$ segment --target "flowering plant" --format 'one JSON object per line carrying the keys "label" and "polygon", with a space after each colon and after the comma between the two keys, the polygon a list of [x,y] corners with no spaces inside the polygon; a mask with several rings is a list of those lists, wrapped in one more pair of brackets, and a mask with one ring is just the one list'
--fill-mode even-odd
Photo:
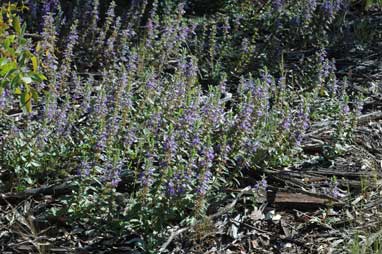
{"label": "flowering plant", "polygon": [[[6,168],[11,174],[7,191],[19,190],[45,183],[60,181],[65,177],[73,179],[75,187],[72,194],[59,200],[64,204],[60,211],[71,219],[92,224],[101,232],[108,227],[113,227],[113,232],[138,232],[146,243],[145,250],[155,252],[166,228],[177,223],[190,224],[197,218],[205,216],[211,203],[223,200],[222,190],[242,185],[244,173],[249,170],[259,172],[263,169],[289,166],[301,159],[301,145],[312,121],[326,118],[346,120],[350,115],[349,100],[344,83],[337,80],[335,73],[335,63],[329,59],[324,47],[327,36],[308,37],[315,29],[324,35],[341,9],[328,6],[325,1],[299,1],[297,7],[286,1],[272,1],[261,8],[250,1],[227,1],[226,16],[218,12],[211,17],[196,17],[187,12],[189,7],[176,1],[129,1],[128,10],[119,16],[116,2],[112,1],[104,14],[100,11],[107,1],[78,1],[72,5],[73,11],[65,11],[59,0],[46,1],[29,1],[30,16],[35,18],[30,33],[38,33],[36,48],[31,39],[26,39],[26,28],[14,13],[16,5],[1,9],[0,36],[0,112],[12,111],[15,96],[27,112],[32,110],[31,99],[42,95],[33,114],[21,114],[29,120],[28,124],[4,114],[0,148],[0,168]],[[284,60],[284,50],[293,51],[297,46],[304,49],[308,45],[315,45],[314,52],[293,67]],[[346,126],[338,125],[338,139],[344,136]],[[266,189],[269,184],[264,177],[256,187]],[[304,45],[297,44],[301,38]]]}

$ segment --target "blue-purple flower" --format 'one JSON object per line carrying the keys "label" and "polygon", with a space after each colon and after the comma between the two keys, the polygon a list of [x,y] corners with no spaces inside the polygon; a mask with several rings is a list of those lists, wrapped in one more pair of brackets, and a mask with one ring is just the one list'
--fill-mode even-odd
{"label": "blue-purple flower", "polygon": [[154,182],[153,176],[155,171],[155,169],[151,167],[152,168],[147,169],[147,170],[142,172],[139,177],[140,183],[143,187],[150,187]]}
{"label": "blue-purple flower", "polygon": [[282,122],[281,127],[284,129],[282,130],[288,131],[290,129],[292,122],[291,116],[288,113],[284,118]]}
{"label": "blue-purple flower", "polygon": [[173,155],[176,153],[177,148],[177,144],[175,138],[176,137],[172,134],[165,136],[163,146],[163,148],[166,154],[167,153]]}
{"label": "blue-purple flower", "polygon": [[197,189],[197,193],[198,193],[202,196],[203,196],[207,193],[209,186],[209,184],[212,179],[212,174],[210,170],[206,170],[202,176],[201,180],[200,178],[200,183]]}

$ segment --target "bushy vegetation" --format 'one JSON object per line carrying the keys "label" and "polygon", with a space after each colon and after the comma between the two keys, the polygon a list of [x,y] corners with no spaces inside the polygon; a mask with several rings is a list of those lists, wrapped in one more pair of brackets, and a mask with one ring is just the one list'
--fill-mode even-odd
{"label": "bushy vegetation", "polygon": [[[50,214],[64,214],[74,221],[88,223],[100,232],[111,229],[119,234],[130,233],[143,237],[136,246],[154,254],[165,238],[164,231],[168,226],[179,224],[188,225],[205,216],[209,205],[224,198],[223,189],[240,186],[244,171],[255,171],[260,176],[263,169],[289,166],[299,162],[304,134],[312,122],[325,118],[343,120],[329,147],[335,152],[337,144],[349,141],[354,116],[359,110],[359,102],[354,94],[347,94],[346,80],[338,79],[335,74],[335,63],[329,58],[325,48],[341,38],[331,38],[331,31],[342,27],[349,3],[341,0],[251,1],[219,1],[206,13],[197,7],[200,1],[130,1],[121,11],[113,0],[108,4],[98,1],[27,1],[25,9],[19,4],[3,4],[0,17],[0,112],[1,120],[0,167],[10,172],[3,192],[17,191],[70,179],[76,186],[72,194],[64,198],[62,210],[51,209]],[[300,63],[291,65],[283,59],[296,49],[307,50],[307,54]]]}

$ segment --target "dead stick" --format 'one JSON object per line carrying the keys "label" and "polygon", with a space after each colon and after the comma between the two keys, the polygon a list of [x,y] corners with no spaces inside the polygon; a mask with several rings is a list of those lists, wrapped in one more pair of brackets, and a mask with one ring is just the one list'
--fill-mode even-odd
{"label": "dead stick", "polygon": [[367,248],[368,248],[376,241],[380,238],[381,238],[382,234],[382,229],[377,232],[371,235],[366,242],[366,245],[365,243],[362,249],[362,252],[360,253],[366,253]]}
{"label": "dead stick", "polygon": [[[243,195],[251,192],[250,189],[250,187],[247,187],[241,190],[241,191],[233,201],[222,209],[216,213],[211,215],[206,218],[210,219],[213,219],[220,216],[234,207],[238,201]],[[188,227],[184,227],[172,233],[168,239],[161,247],[159,251],[159,253],[161,253],[166,250],[166,249],[168,246],[176,236],[192,228],[189,225]]]}
{"label": "dead stick", "polygon": [[367,123],[373,121],[381,120],[382,118],[382,113],[381,111],[378,111],[374,112],[360,116],[358,119],[358,125],[366,124]]}
{"label": "dead stick", "polygon": [[159,253],[162,253],[168,246],[176,236],[188,230],[191,227],[184,227],[180,229],[171,234],[171,235],[168,239],[161,247],[159,251]]}

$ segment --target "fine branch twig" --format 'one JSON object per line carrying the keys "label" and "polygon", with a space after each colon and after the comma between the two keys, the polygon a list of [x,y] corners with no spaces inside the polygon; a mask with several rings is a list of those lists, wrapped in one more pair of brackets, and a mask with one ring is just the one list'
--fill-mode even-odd
{"label": "fine branch twig", "polygon": [[[222,215],[230,210],[235,207],[236,204],[244,194],[252,193],[251,192],[249,187],[245,187],[247,188],[242,189],[240,193],[237,196],[231,203],[227,205],[222,209],[215,213],[207,217],[209,219],[213,219]],[[159,253],[161,253],[165,251],[170,243],[172,242],[175,237],[188,230],[192,228],[192,226],[189,226],[181,228],[180,229],[172,233],[168,239],[161,247],[159,250]]]}
{"label": "fine branch twig", "polygon": [[369,237],[368,238],[366,242],[363,246],[361,254],[362,253],[366,253],[366,250],[371,247],[374,243],[375,242],[380,238],[382,237],[382,229],[373,234]]}
{"label": "fine branch twig", "polygon": [[39,34],[35,33],[24,33],[24,36],[27,37],[39,39],[40,39],[44,38]]}
{"label": "fine branch twig", "polygon": [[172,233],[168,239],[161,247],[159,251],[159,253],[161,253],[166,250],[166,249],[168,246],[172,241],[175,237],[184,232],[190,229],[190,227],[184,227]]}

